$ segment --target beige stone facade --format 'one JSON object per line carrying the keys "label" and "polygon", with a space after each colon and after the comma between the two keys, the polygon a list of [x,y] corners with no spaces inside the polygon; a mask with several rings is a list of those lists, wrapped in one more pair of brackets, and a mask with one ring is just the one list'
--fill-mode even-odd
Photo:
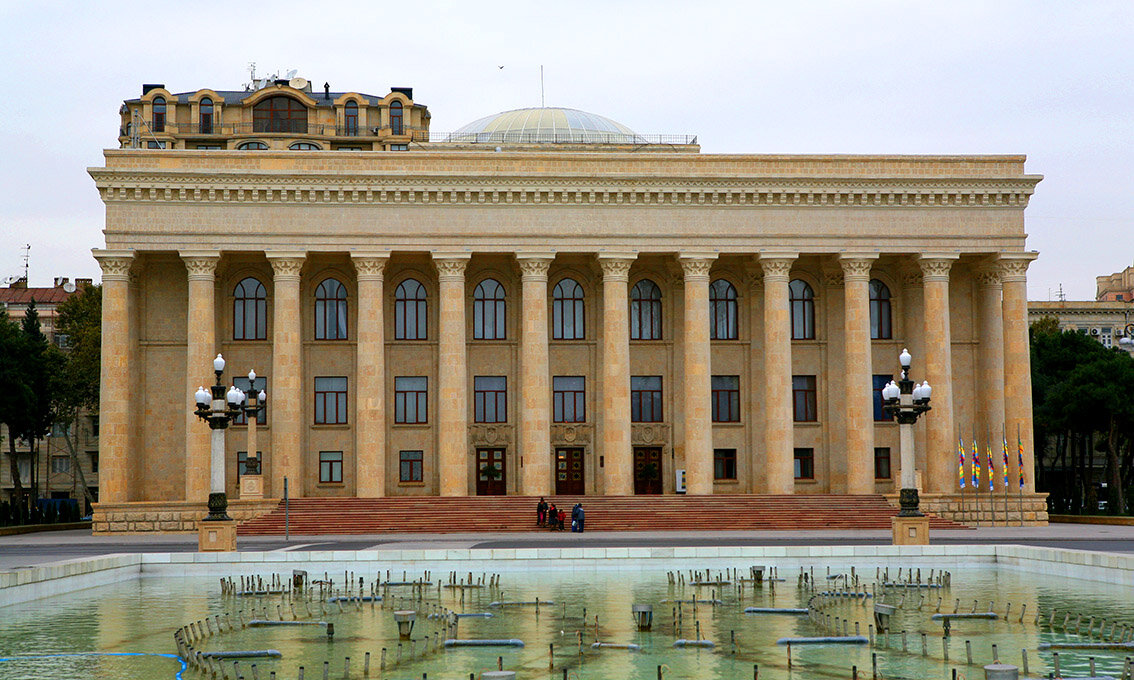
{"label": "beige stone facade", "polygon": [[[293,496],[676,493],[681,470],[687,493],[897,493],[898,425],[875,417],[875,379],[894,375],[903,346],[914,352],[913,377],[931,381],[934,408],[916,428],[916,457],[925,496],[947,515],[956,482],[955,433],[978,422],[1031,433],[1024,271],[1034,254],[1025,250],[1024,210],[1040,176],[1025,173],[1023,156],[815,156],[715,155],[651,148],[649,155],[588,145],[540,150],[537,144],[482,151],[435,143],[404,153],[288,151],[109,150],[103,166],[89,170],[106,205],[106,248],[95,252],[105,271],[104,384],[102,415],[104,500],[113,503],[204,500],[207,452],[197,443],[204,427],[188,416],[194,387],[210,380],[209,357],[221,351],[236,377],[252,369],[267,379],[268,413],[258,432],[267,498],[279,497],[286,476]],[[248,278],[263,285],[266,328],[259,339],[237,339],[236,290]],[[245,425],[228,429],[228,494],[237,494],[237,452],[246,449]],[[326,378],[343,379],[344,417],[327,420]],[[1028,520],[1047,518],[1029,473]],[[978,404],[976,388],[992,381],[999,396],[990,407]],[[318,300],[331,279],[342,286],[343,304]],[[121,376],[135,376],[143,401],[120,392]],[[562,298],[566,278],[578,285],[578,297]],[[346,316],[328,320],[328,304]]]}
{"label": "beige stone facade", "polygon": [[1062,300],[1052,301],[1029,301],[1028,306],[1029,323],[1033,323],[1044,318],[1054,318],[1058,323],[1061,330],[1074,330],[1094,338],[1104,346],[1109,348],[1116,347],[1134,353],[1134,344],[1122,342],[1123,338],[1134,338],[1134,301],[1103,300],[1071,301]]}
{"label": "beige stone facade", "polygon": [[1096,300],[1100,301],[1123,302],[1134,302],[1134,264],[1120,271],[1109,275],[1096,277],[1096,283],[1097,287]]}

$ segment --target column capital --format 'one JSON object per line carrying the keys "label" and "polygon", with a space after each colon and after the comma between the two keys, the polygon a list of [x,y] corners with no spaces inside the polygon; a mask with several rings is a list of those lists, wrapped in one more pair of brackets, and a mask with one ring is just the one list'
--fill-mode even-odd
{"label": "column capital", "polygon": [[759,254],[759,262],[766,280],[787,280],[792,266],[798,257],[798,253],[794,252],[773,252],[763,252]]}
{"label": "column capital", "polygon": [[830,266],[824,266],[821,270],[821,278],[824,286],[831,287],[840,287],[844,285],[845,281],[844,271]]}
{"label": "column capital", "polygon": [[1028,252],[1014,253],[1000,253],[998,263],[1001,272],[1003,282],[1019,282],[1026,281],[1026,272],[1031,262],[1038,257],[1038,253],[1033,251]]}
{"label": "column capital", "polygon": [[463,281],[464,277],[464,273],[471,258],[471,253],[442,253],[434,252],[432,255],[434,265],[438,272],[439,280]]}
{"label": "column capital", "polygon": [[635,253],[598,253],[597,258],[603,273],[604,280],[615,281],[628,281],[628,275],[630,268],[637,256]]}
{"label": "column capital", "polygon": [[390,257],[390,252],[366,253],[355,253],[351,252],[351,260],[356,270],[356,276],[358,280],[382,280],[384,269]]}
{"label": "column capital", "polygon": [[302,252],[268,252],[266,255],[273,269],[275,280],[299,279],[301,270],[306,258],[306,254]]}
{"label": "column capital", "polygon": [[839,262],[841,266],[844,279],[849,280],[869,280],[872,267],[874,262],[879,256],[877,253],[843,253],[839,255]]}
{"label": "column capital", "polygon": [[678,261],[682,268],[684,276],[684,280],[688,281],[699,280],[708,280],[711,267],[713,263],[718,257],[716,253],[682,253],[677,256]]}
{"label": "column capital", "polygon": [[527,280],[546,280],[550,265],[556,254],[548,252],[516,252],[515,257],[522,273],[522,279]]}
{"label": "column capital", "polygon": [[102,269],[102,281],[128,281],[132,264],[135,259],[133,250],[111,250],[93,249],[92,253]]}
{"label": "column capital", "polygon": [[179,251],[180,256],[184,263],[188,272],[188,279],[193,280],[205,280],[210,281],[214,280],[216,268],[220,258],[220,251],[202,250],[200,251]]}
{"label": "column capital", "polygon": [[983,265],[975,269],[975,276],[980,287],[985,288],[998,288],[1002,287],[1003,279],[1003,272],[999,262]]}
{"label": "column capital", "polygon": [[950,270],[954,262],[959,259],[959,254],[953,253],[926,253],[918,256],[917,262],[920,267],[925,281],[948,281]]}

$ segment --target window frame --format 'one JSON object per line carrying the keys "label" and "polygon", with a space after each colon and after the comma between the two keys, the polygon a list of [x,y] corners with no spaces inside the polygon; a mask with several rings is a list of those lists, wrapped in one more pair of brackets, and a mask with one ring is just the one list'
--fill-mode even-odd
{"label": "window frame", "polygon": [[269,150],[270,148],[265,142],[258,140],[250,140],[242,142],[237,145],[236,150]]}
{"label": "window frame", "polygon": [[813,447],[797,447],[793,449],[793,471],[795,480],[815,480],[815,455]]}
{"label": "window frame", "polygon": [[[586,423],[586,376],[552,376],[553,423]],[[565,381],[577,379],[581,382],[582,389],[569,389]],[[568,409],[568,399],[572,403]]]}
{"label": "window frame", "polygon": [[[310,113],[305,105],[297,99],[284,95],[274,95],[260,100],[253,105],[253,133],[287,133],[308,134],[308,120]],[[280,102],[287,102],[287,106],[280,106]]]}
{"label": "window frame", "polygon": [[358,119],[359,121],[359,107],[357,102],[353,100],[349,100],[344,105],[344,136],[358,136],[359,132]]}
{"label": "window frame", "polygon": [[660,287],[649,278],[642,278],[632,288],[630,294],[630,339],[640,341],[657,341],[663,339],[662,294]]}
{"label": "window frame", "polygon": [[789,281],[789,299],[791,334],[791,340],[812,340],[816,339],[815,328],[815,297],[814,290],[811,285],[802,279],[796,278]]}
{"label": "window frame", "polygon": [[294,151],[298,151],[323,150],[319,144],[313,142],[297,141],[289,145],[288,149]]}
{"label": "window frame", "polygon": [[887,374],[873,374],[872,379],[873,423],[894,422],[893,416],[887,413],[883,407],[884,401],[882,394],[883,388],[892,380],[892,376]]}
{"label": "window frame", "polygon": [[[740,423],[740,382],[739,375],[711,375],[711,423]],[[731,386],[725,385],[726,381],[732,381]],[[722,415],[722,406],[724,411]]]}
{"label": "window frame", "polygon": [[319,451],[319,484],[343,484],[344,451]]}
{"label": "window frame", "polygon": [[[236,284],[233,290],[233,317],[232,328],[234,341],[261,341],[267,339],[266,288],[258,278],[251,276],[244,278]],[[249,338],[249,308],[252,312],[252,332]],[[246,285],[250,282],[254,282],[255,286],[249,295]]]}
{"label": "window frame", "polygon": [[506,292],[502,284],[494,278],[488,277],[478,283],[474,291],[473,318],[473,340],[507,340],[507,315]]}
{"label": "window frame", "polygon": [[404,132],[404,108],[400,101],[394,100],[389,107],[389,118],[391,135],[402,135]]}
{"label": "window frame", "polygon": [[738,479],[737,472],[737,448],[714,448],[713,455],[714,481],[734,481]]}
{"label": "window frame", "polygon": [[892,317],[892,295],[888,286],[882,281],[878,279],[871,279],[869,283],[869,303],[871,339],[889,340],[893,338]]}
{"label": "window frame", "polygon": [[[417,425],[428,424],[429,420],[428,407],[428,376],[395,376],[394,381],[394,396],[395,416],[394,423],[401,425]],[[409,389],[417,386],[406,382],[410,380],[419,380],[423,381],[421,389]],[[409,412],[412,398],[412,414]],[[407,419],[412,415],[413,419]]]}
{"label": "window frame", "polygon": [[[657,423],[664,422],[664,384],[663,377],[659,375],[650,375],[648,376],[631,376],[631,422],[642,423]],[[657,379],[657,388],[645,386],[644,381]],[[635,383],[639,384],[635,390]]]}
{"label": "window frame", "polygon": [[723,278],[718,278],[711,283],[709,289],[710,315],[710,340],[737,340],[739,336],[738,308],[738,292],[731,282]]}
{"label": "window frame", "polygon": [[154,97],[151,103],[151,131],[155,133],[165,132],[167,109],[167,102],[164,96],[159,95]]}
{"label": "window frame", "polygon": [[800,423],[818,422],[817,401],[817,375],[792,375],[792,408],[793,422]]}
{"label": "window frame", "polygon": [[[400,282],[395,291],[395,321],[394,336],[395,340],[428,340],[428,292],[425,286],[415,278],[409,277]],[[414,322],[414,326],[412,334],[407,333],[409,326],[407,322],[407,311]],[[418,287],[412,293],[416,297],[408,297],[411,293],[406,284],[412,284]]]}
{"label": "window frame", "polygon": [[[315,292],[315,306],[314,311],[315,317],[314,340],[347,340],[349,336],[349,319],[348,294],[345,285],[335,277],[329,276],[321,281]],[[338,288],[330,288],[328,284],[334,284]],[[329,333],[331,327],[335,330]]]}
{"label": "window frame", "polygon": [[423,470],[424,464],[424,450],[401,450],[399,453],[399,483],[404,484],[415,484],[424,482]]}
{"label": "window frame", "polygon": [[[586,336],[585,325],[585,293],[582,286],[574,279],[570,277],[564,277],[558,282],[553,290],[552,313],[552,340],[584,340]],[[564,284],[569,284],[574,287],[568,291]]]}
{"label": "window frame", "polygon": [[[474,376],[474,422],[492,424],[507,423],[507,376]],[[497,380],[502,381],[502,386],[490,386],[488,382]]]}
{"label": "window frame", "polygon": [[[874,479],[877,481],[888,481],[893,479],[892,458],[891,447],[874,447]],[[885,472],[885,476],[880,476],[880,469],[882,461],[884,461]],[[884,457],[879,454],[884,451],[885,453]]]}
{"label": "window frame", "polygon": [[199,134],[213,134],[213,119],[214,105],[211,97],[203,97],[198,104],[198,110],[199,116],[198,126]]}
{"label": "window frame", "polygon": [[[344,425],[349,423],[348,409],[349,383],[347,376],[316,376],[314,380],[314,425]],[[321,390],[320,381],[342,380],[343,389],[332,389],[330,384],[323,382]],[[328,406],[334,406],[334,420],[328,419]]]}

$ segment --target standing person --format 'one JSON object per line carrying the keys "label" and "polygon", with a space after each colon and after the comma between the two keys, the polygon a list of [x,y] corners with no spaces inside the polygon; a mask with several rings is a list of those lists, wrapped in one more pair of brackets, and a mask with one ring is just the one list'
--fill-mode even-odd
{"label": "standing person", "polygon": [[564,530],[565,523],[566,517],[566,512],[561,509],[558,512],[558,528],[560,531]]}
{"label": "standing person", "polygon": [[542,527],[546,525],[548,505],[543,497],[541,497],[537,506],[537,527]]}
{"label": "standing person", "polygon": [[585,520],[584,510],[580,502],[576,507],[577,509],[577,531],[581,533],[584,531],[584,518]]}
{"label": "standing person", "polygon": [[553,502],[547,512],[546,523],[550,530],[555,531],[558,517],[558,512],[555,504]]}

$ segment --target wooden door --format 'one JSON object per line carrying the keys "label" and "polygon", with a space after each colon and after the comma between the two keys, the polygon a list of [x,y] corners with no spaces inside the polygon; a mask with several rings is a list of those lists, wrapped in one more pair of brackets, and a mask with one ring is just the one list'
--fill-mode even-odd
{"label": "wooden door", "polygon": [[556,453],[555,467],[556,495],[585,495],[584,452],[583,448],[557,448]]}
{"label": "wooden door", "polygon": [[662,494],[662,449],[658,447],[634,447],[634,493],[638,495]]}
{"label": "wooden door", "polygon": [[478,448],[476,456],[476,495],[506,495],[506,489],[505,448]]}

